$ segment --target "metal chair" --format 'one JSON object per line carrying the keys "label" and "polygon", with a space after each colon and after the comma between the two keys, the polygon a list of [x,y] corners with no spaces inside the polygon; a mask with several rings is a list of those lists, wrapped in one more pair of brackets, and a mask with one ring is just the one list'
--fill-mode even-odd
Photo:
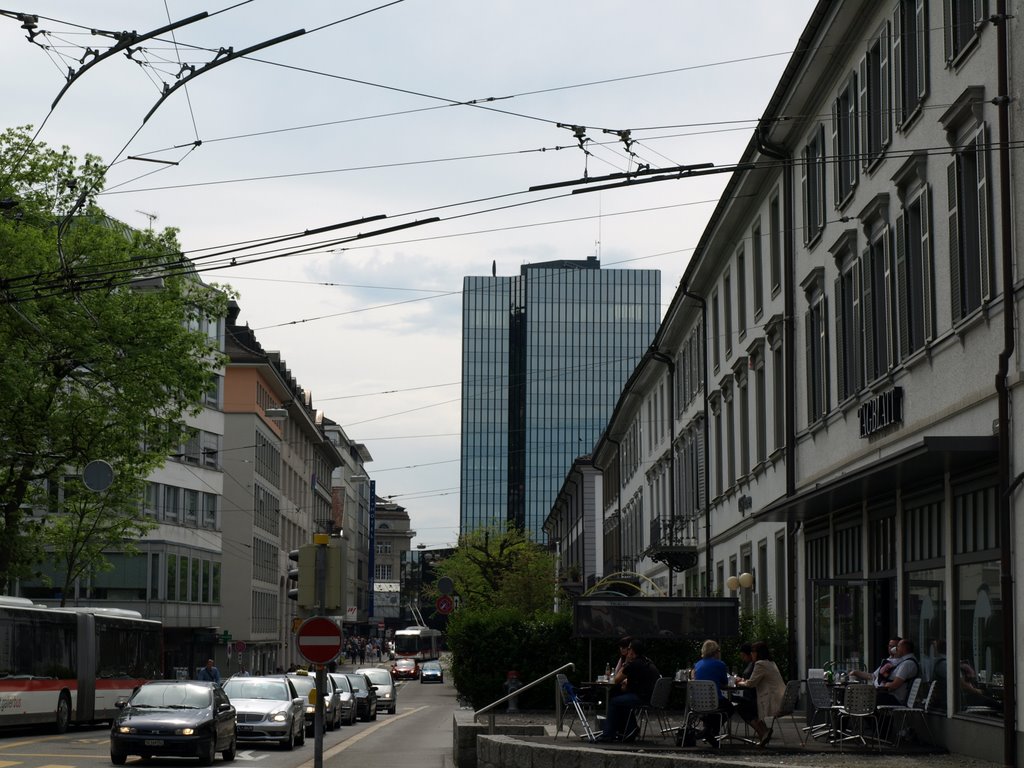
{"label": "metal chair", "polygon": [[[920,691],[911,689],[906,708],[894,708],[892,712],[894,720],[893,724],[896,731],[895,747],[899,748],[909,720],[915,717],[919,717],[922,724],[928,733],[929,742],[935,741],[930,726],[925,716],[930,706],[937,687],[938,680],[933,680],[929,685],[927,692],[920,707],[916,706]],[[918,697],[911,701],[911,696],[917,693]],[[920,679],[916,679],[915,684],[920,683]]]}
{"label": "metal chair", "polygon": [[569,721],[566,727],[567,736],[573,733],[573,725],[578,720],[584,733],[584,737],[591,742],[596,742],[596,735],[591,727],[586,706],[579,698],[565,674],[557,674],[556,679],[558,684],[563,707],[561,717],[562,721],[569,713]]}
{"label": "metal chair", "polygon": [[[848,687],[846,691],[844,704],[838,709],[839,727],[838,742],[841,750],[845,741],[857,739],[865,746],[869,745],[863,731],[869,720],[874,726],[874,738],[877,748],[881,751],[881,739],[879,731],[876,703],[877,691],[873,685],[863,684],[855,684]],[[845,730],[844,723],[848,721],[857,722],[859,726],[857,733]]]}
{"label": "metal chair", "polygon": [[[807,734],[807,738],[818,738],[829,735],[833,729],[833,708],[832,697],[824,678],[809,678],[806,683],[812,711],[809,724],[802,729]],[[825,717],[824,722],[819,722],[819,717],[823,713]]]}
{"label": "metal chair", "polygon": [[684,711],[683,726],[676,731],[676,746],[681,746],[686,740],[691,728],[696,729],[698,723],[702,724],[702,718],[707,715],[718,714],[724,718],[724,715],[719,708],[718,690],[714,681],[706,680],[692,680],[687,683],[686,707]]}
{"label": "metal chair", "polygon": [[[915,678],[912,682],[909,690],[906,702],[903,704],[878,704],[876,708],[878,712],[885,720],[886,726],[895,726],[897,720],[902,720],[902,713],[915,707],[922,682],[921,678]],[[890,733],[890,728],[886,728],[886,736],[888,740],[892,740]],[[898,730],[896,742],[898,742]]]}
{"label": "metal chair", "polygon": [[639,736],[641,740],[645,737],[650,718],[650,712],[654,713],[657,720],[660,734],[663,736],[676,730],[668,721],[667,712],[673,688],[673,679],[669,677],[661,677],[656,681],[649,704],[634,710],[637,724],[640,729]]}
{"label": "metal chair", "polygon": [[[805,746],[806,743],[802,736],[802,731],[792,718],[794,714],[799,698],[801,684],[799,680],[792,680],[787,683],[784,695],[778,711],[774,715],[768,729],[773,731],[776,723],[781,718],[790,719],[801,745]],[[786,743],[785,735],[781,724],[779,732],[782,737],[784,745]]]}

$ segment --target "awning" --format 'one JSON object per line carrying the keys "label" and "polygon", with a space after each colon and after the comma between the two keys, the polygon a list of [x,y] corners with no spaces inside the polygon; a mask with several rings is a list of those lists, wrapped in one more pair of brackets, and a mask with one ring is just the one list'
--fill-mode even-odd
{"label": "awning", "polygon": [[941,478],[948,470],[965,471],[987,463],[994,464],[997,458],[997,438],[993,436],[936,436],[923,438],[920,443],[838,478],[775,501],[753,514],[755,521],[802,521],[825,515],[834,510],[852,506],[866,499],[892,494],[898,489],[910,485],[917,485],[928,478]]}

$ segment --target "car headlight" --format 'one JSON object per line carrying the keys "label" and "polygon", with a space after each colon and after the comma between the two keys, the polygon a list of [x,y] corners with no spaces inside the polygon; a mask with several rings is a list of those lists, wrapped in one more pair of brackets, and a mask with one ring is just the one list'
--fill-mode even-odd
{"label": "car headlight", "polygon": [[311,705],[307,705],[305,709],[306,714],[311,714],[315,713],[315,706]]}
{"label": "car headlight", "polygon": [[123,725],[118,727],[118,733],[125,734],[133,734],[137,732],[135,728],[129,726]]}
{"label": "car headlight", "polygon": [[272,714],[269,719],[275,722],[284,722],[289,718],[286,712],[279,711]]}
{"label": "car headlight", "polygon": [[189,727],[184,728],[175,730],[175,735],[187,736],[191,736],[195,734],[195,729]]}
{"label": "car headlight", "polygon": [[381,694],[381,698],[385,699],[389,699],[391,697],[391,693],[389,692]]}

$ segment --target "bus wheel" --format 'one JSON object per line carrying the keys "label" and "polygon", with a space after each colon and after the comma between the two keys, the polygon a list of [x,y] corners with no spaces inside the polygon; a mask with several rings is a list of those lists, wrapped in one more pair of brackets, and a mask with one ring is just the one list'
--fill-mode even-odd
{"label": "bus wheel", "polygon": [[56,733],[62,734],[67,731],[70,721],[70,698],[66,692],[62,692],[59,697],[56,713],[55,727]]}

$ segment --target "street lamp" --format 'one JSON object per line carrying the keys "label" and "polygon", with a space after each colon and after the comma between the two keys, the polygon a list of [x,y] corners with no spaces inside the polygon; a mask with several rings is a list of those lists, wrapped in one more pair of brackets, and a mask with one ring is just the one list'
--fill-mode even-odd
{"label": "street lamp", "polygon": [[738,577],[734,575],[729,577],[726,581],[726,587],[731,591],[736,591],[739,589],[751,589],[754,583],[754,575],[748,572],[743,572]]}

